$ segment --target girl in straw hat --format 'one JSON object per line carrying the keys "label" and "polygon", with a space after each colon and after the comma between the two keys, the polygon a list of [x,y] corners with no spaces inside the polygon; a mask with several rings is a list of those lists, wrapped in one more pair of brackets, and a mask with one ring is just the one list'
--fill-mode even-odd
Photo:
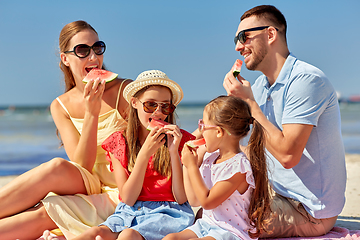
{"label": "girl in straw hat", "polygon": [[[124,90],[124,97],[130,104],[128,124],[126,129],[112,134],[102,145],[108,153],[108,159],[114,172],[119,191],[119,197],[121,201],[116,208],[115,213],[99,226],[90,229],[74,239],[160,239],[172,232],[179,232],[193,223],[194,217],[192,210],[187,201],[183,183],[182,166],[179,154],[185,141],[195,137],[175,125],[174,112],[177,104],[181,101],[183,94],[182,90],[178,84],[168,78],[165,73],[156,70],[142,72],[135,81],[126,86]],[[160,128],[156,127],[150,131],[146,128],[153,119],[166,121],[171,124]]]}

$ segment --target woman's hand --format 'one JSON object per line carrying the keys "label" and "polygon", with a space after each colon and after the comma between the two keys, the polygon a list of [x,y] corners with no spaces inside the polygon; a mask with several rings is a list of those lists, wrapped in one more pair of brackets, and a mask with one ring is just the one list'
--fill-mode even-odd
{"label": "woman's hand", "polygon": [[85,107],[85,111],[90,113],[93,115],[98,116],[100,112],[103,93],[104,93],[105,85],[106,84],[105,80],[100,80],[100,78],[96,78],[98,79],[91,79],[85,86],[84,91]]}

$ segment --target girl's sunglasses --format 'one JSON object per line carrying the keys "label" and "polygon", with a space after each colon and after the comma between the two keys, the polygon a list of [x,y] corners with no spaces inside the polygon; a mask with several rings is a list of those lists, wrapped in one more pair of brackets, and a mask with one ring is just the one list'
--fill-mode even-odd
{"label": "girl's sunglasses", "polygon": [[198,124],[198,128],[200,132],[202,132],[206,129],[204,128],[214,128],[219,127],[225,130],[225,132],[226,132],[230,135],[232,134],[226,129],[222,127],[214,125],[208,125],[204,124],[202,119],[199,119]]}
{"label": "girl's sunglasses", "polygon": [[[270,27],[271,26],[262,26],[260,27],[256,27],[243,30],[239,32],[237,36],[235,36],[234,40],[235,46],[237,43],[238,40],[241,44],[243,44],[246,42],[247,38],[247,36],[245,34],[246,32],[257,31],[263,30]],[[278,30],[276,27],[275,29],[278,31]]]}
{"label": "girl's sunglasses", "polygon": [[138,99],[140,103],[144,104],[143,105],[143,108],[146,113],[151,113],[155,112],[158,108],[159,107],[161,108],[161,112],[165,115],[169,115],[173,113],[176,107],[176,106],[171,103],[163,103],[152,101],[150,101],[142,102]]}
{"label": "girl's sunglasses", "polygon": [[88,56],[90,53],[91,49],[93,49],[94,53],[97,55],[101,55],[105,52],[106,48],[106,46],[104,42],[102,41],[97,41],[91,46],[89,46],[85,44],[80,44],[75,46],[72,51],[67,51],[63,53],[69,53],[73,52],[76,56],[80,58],[84,58]]}

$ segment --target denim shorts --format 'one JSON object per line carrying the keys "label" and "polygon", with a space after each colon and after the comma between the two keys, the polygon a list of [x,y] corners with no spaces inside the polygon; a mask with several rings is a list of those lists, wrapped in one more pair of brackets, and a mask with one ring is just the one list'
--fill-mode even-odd
{"label": "denim shorts", "polygon": [[137,201],[133,206],[129,206],[123,203],[119,203],[115,210],[114,214],[108,217],[106,221],[99,225],[105,225],[113,232],[120,232],[127,228],[130,228],[140,233],[146,240],[161,239],[168,234],[181,231],[192,224],[194,221],[194,214],[188,202],[180,205],[176,202],[159,201],[155,202],[149,201]]}
{"label": "denim shorts", "polygon": [[202,219],[197,219],[199,220],[196,220],[195,224],[186,229],[193,231],[196,234],[198,238],[200,238],[208,236],[215,238],[217,240],[240,240],[242,239],[238,237],[229,231],[226,230],[216,225],[212,225],[208,223]]}

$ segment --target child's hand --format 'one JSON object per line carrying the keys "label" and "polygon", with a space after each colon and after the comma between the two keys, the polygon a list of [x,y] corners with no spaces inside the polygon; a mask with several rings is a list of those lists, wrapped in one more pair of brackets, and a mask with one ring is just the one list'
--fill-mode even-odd
{"label": "child's hand", "polygon": [[186,145],[185,144],[182,150],[182,154],[181,157],[183,165],[187,168],[194,167],[198,168],[198,155],[195,149],[192,148]]}
{"label": "child's hand", "polygon": [[155,127],[156,128],[152,129],[146,138],[145,141],[142,146],[140,152],[142,152],[146,153],[147,157],[150,158],[157,150],[160,147],[164,144],[166,140],[165,137],[165,131],[167,131],[163,128]]}
{"label": "child's hand", "polygon": [[165,128],[167,137],[167,144],[170,153],[176,153],[177,155],[178,151],[179,145],[182,138],[182,134],[178,126],[176,125],[167,125],[163,128]]}

